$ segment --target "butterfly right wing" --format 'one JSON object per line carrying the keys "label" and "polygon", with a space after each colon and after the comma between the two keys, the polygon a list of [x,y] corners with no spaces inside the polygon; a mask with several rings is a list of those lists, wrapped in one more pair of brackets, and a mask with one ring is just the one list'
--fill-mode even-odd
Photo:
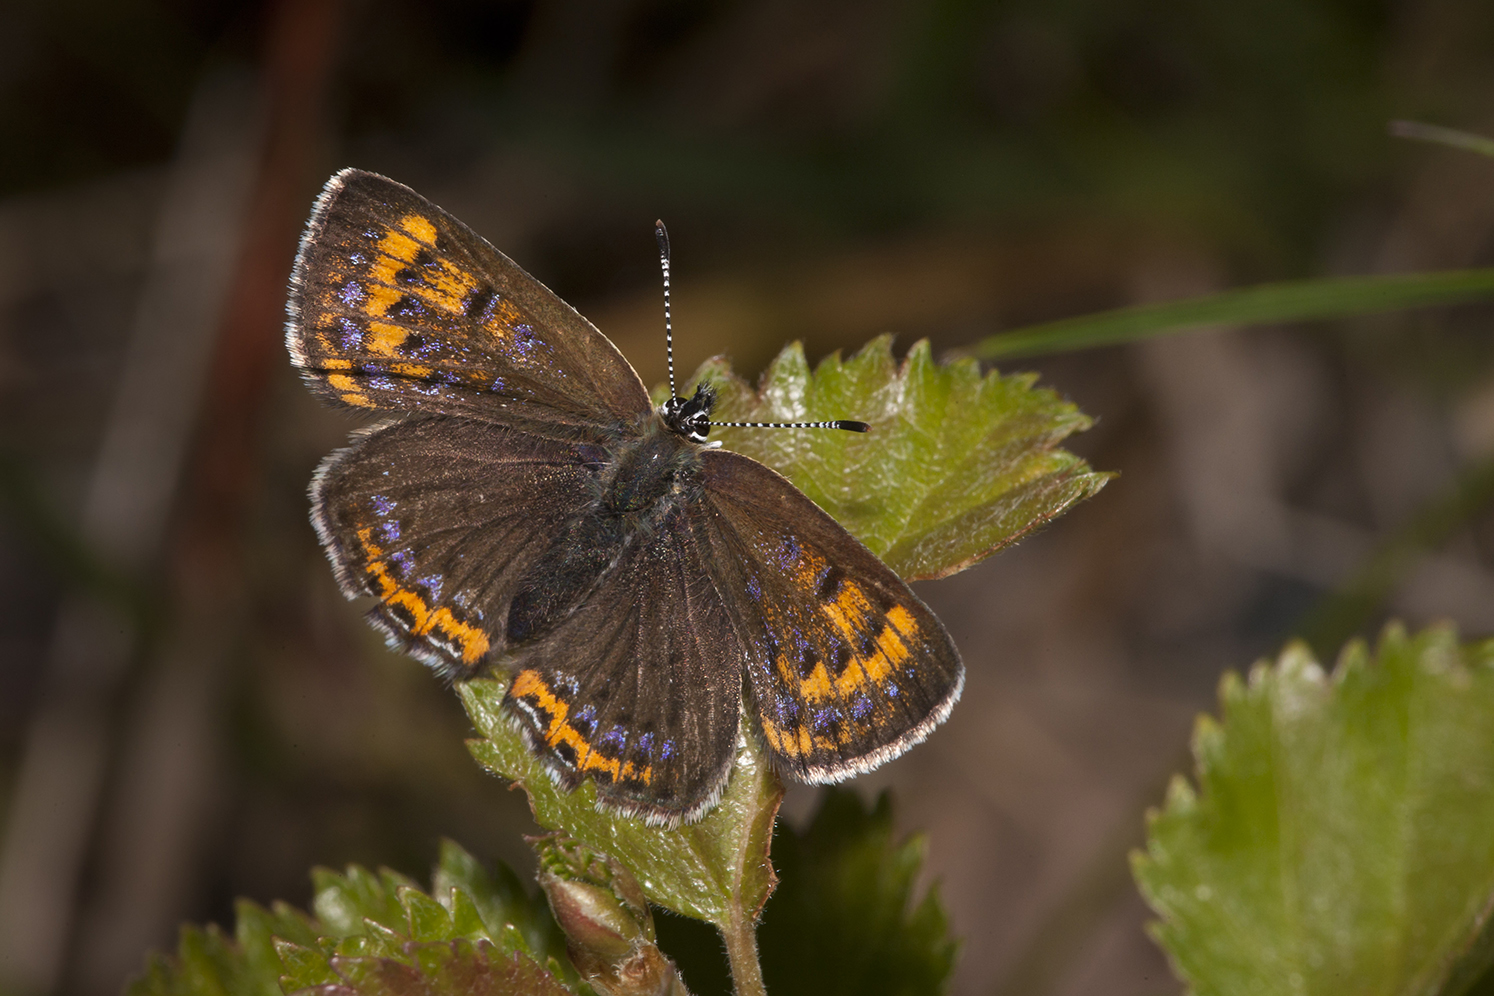
{"label": "butterfly right wing", "polygon": [[345,169],[330,179],[317,201],[301,242],[291,281],[286,337],[292,359],[317,392],[355,408],[453,414],[481,418],[561,439],[604,440],[608,432],[628,431],[652,411],[645,387],[614,345],[580,314],[457,219],[408,188],[377,174]]}
{"label": "butterfly right wing", "polygon": [[372,596],[378,600],[369,617],[391,642],[451,678],[468,678],[499,657],[505,646],[504,619],[524,573],[594,496],[594,479],[607,455],[596,447],[565,443],[466,418],[418,416],[371,430],[325,460],[312,483],[312,520],[347,597]]}
{"label": "butterfly right wing", "polygon": [[963,686],[964,668],[952,640],[937,618],[892,570],[781,475],[740,454],[717,450],[702,454],[712,552],[708,562],[744,647],[750,697],[775,767],[786,776],[813,783],[840,781],[889,761],[920,741],[948,715]]}

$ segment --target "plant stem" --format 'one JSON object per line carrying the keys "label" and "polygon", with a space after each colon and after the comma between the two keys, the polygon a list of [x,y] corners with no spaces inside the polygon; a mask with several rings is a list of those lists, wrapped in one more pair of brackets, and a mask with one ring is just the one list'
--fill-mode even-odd
{"label": "plant stem", "polygon": [[754,919],[734,903],[729,924],[717,924],[725,942],[733,984],[734,996],[766,996],[758,954]]}

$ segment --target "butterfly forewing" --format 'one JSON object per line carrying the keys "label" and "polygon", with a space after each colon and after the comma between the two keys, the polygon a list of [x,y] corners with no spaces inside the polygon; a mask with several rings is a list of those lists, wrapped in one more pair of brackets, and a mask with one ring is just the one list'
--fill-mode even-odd
{"label": "butterfly forewing", "polygon": [[294,361],[318,390],[354,408],[462,414],[567,439],[601,439],[634,429],[652,408],[641,381],[612,343],[567,304],[456,219],[405,186],[375,174],[345,169],[328,183],[314,209],[298,255],[288,306],[287,342]]}
{"label": "butterfly forewing", "polygon": [[348,597],[371,595],[379,601],[370,615],[393,643],[453,677],[469,677],[503,650],[503,620],[523,572],[545,551],[554,535],[592,499],[592,480],[605,454],[585,446],[563,443],[474,420],[439,416],[408,419],[370,432],[325,461],[312,486],[313,521]]}
{"label": "butterfly forewing", "polygon": [[535,643],[516,648],[510,668],[514,676],[504,703],[518,719],[530,745],[571,789],[588,777],[595,782],[600,802],[666,826],[695,818],[714,805],[727,779],[738,733],[742,683],[742,652],[723,602],[702,563],[690,508],[678,507],[651,538],[631,541],[595,591],[563,623]]}
{"label": "butterfly forewing", "polygon": [[837,781],[882,763],[923,739],[948,713],[963,686],[963,667],[952,640],[933,614],[892,571],[785,479],[757,462],[730,452],[704,453],[704,481],[712,516],[710,566],[745,650],[748,685],[764,738],[779,770],[802,781]]}

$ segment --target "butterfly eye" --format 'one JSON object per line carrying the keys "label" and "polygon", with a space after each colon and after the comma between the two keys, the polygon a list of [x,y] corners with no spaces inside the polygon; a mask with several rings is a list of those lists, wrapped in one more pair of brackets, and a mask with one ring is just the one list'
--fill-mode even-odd
{"label": "butterfly eye", "polygon": [[670,429],[694,442],[704,443],[711,427],[709,416],[715,402],[715,392],[709,385],[701,383],[689,400],[675,395],[659,407],[659,414]]}

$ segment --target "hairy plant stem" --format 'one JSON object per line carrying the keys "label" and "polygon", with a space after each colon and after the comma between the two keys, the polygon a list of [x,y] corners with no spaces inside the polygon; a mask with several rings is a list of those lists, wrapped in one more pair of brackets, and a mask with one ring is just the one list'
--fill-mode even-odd
{"label": "hairy plant stem", "polygon": [[766,996],[758,953],[754,919],[738,905],[733,904],[730,923],[717,925],[725,942],[733,984],[734,996]]}

